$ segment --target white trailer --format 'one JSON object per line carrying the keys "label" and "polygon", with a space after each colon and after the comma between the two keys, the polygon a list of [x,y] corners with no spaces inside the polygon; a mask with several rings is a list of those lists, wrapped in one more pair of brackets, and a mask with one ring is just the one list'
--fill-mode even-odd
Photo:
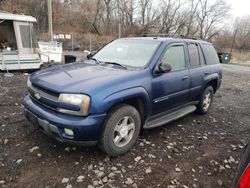
{"label": "white trailer", "polygon": [[14,14],[2,11],[0,11],[0,70],[10,70],[33,69],[39,69],[42,63],[40,57],[39,53],[39,49],[33,25],[36,21],[35,17],[24,15]]}

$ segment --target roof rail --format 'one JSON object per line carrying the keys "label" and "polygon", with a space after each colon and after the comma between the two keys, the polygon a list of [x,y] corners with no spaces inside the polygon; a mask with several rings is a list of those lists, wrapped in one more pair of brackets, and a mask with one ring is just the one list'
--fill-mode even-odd
{"label": "roof rail", "polygon": [[144,37],[153,37],[157,38],[158,37],[166,37],[175,38],[190,39],[195,40],[199,40],[199,38],[182,35],[177,34],[171,35],[173,34],[142,34],[139,36]]}

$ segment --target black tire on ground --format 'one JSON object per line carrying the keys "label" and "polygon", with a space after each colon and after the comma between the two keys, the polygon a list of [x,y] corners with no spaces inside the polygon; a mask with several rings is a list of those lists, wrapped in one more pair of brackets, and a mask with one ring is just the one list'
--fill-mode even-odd
{"label": "black tire on ground", "polygon": [[[212,86],[207,86],[202,95],[199,103],[197,106],[197,112],[200,114],[206,114],[209,110],[211,106],[213,99],[214,91]],[[206,101],[206,97],[209,93],[210,94],[211,100],[208,106],[205,106],[204,103],[205,99]]]}
{"label": "black tire on ground", "polygon": [[[121,155],[125,153],[135,144],[137,139],[139,135],[141,123],[140,115],[136,108],[132,106],[126,104],[122,104],[113,108],[109,114],[105,122],[101,138],[100,137],[99,143],[98,145],[101,150],[106,153],[110,156],[115,157]],[[132,130],[131,127],[135,127]],[[125,136],[127,132],[127,137],[125,137]],[[123,123],[126,122],[128,123]],[[128,127],[130,128],[125,128]]]}

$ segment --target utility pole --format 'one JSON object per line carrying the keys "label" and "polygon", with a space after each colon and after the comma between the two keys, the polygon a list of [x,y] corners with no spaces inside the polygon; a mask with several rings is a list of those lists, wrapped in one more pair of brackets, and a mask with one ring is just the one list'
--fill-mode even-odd
{"label": "utility pole", "polygon": [[117,0],[118,6],[118,38],[121,38],[121,21],[120,8],[120,0]]}
{"label": "utility pole", "polygon": [[49,0],[47,1],[48,5],[48,17],[49,29],[49,33],[50,41],[53,41],[53,27],[52,12],[52,0]]}

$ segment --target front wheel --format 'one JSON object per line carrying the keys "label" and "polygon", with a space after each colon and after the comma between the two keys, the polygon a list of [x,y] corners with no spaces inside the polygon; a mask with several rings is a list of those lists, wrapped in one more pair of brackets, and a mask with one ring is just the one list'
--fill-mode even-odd
{"label": "front wheel", "polygon": [[197,111],[201,114],[206,114],[209,110],[211,106],[213,99],[214,91],[212,86],[208,86],[204,91],[201,97],[199,104],[197,106]]}
{"label": "front wheel", "polygon": [[104,126],[104,128],[100,141],[99,145],[100,149],[106,153],[110,156],[116,156],[121,155],[127,152],[135,143],[139,135],[141,123],[141,121],[139,113],[136,108],[132,106],[124,104],[115,107],[109,114]]}

